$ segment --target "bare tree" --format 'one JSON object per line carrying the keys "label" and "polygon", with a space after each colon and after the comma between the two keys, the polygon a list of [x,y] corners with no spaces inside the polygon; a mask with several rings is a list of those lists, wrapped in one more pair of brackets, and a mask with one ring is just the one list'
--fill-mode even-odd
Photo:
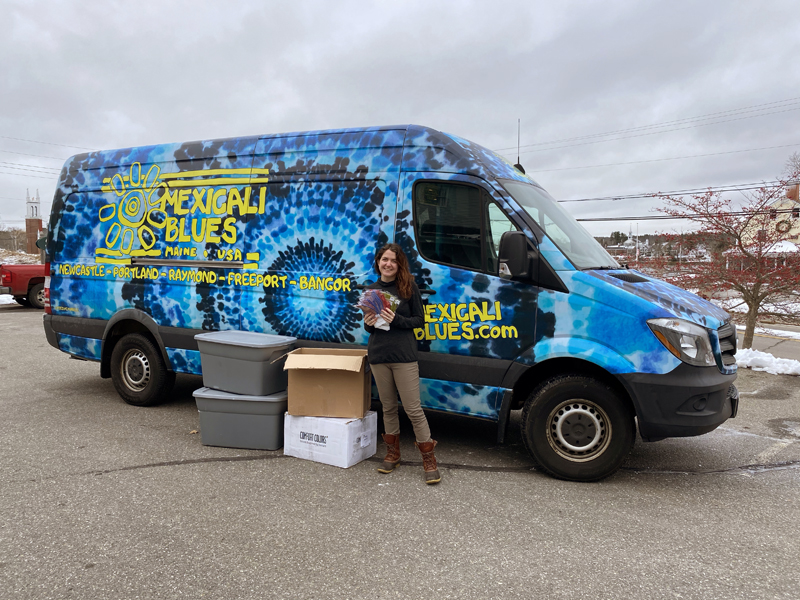
{"label": "bare tree", "polygon": [[[743,348],[751,348],[755,327],[759,318],[769,317],[773,320],[786,321],[796,318],[796,307],[800,297],[800,258],[790,234],[795,228],[780,225],[793,217],[792,209],[777,209],[772,206],[785,197],[787,187],[800,178],[800,163],[782,179],[778,187],[764,186],[752,193],[746,194],[745,204],[737,209],[732,206],[732,199],[714,191],[692,196],[671,196],[666,198],[666,205],[660,212],[692,221],[700,226],[692,237],[716,239],[717,243],[708,244],[708,259],[678,266],[662,261],[662,265],[656,265],[662,277],[679,286],[708,292],[732,290],[738,294],[747,308]],[[790,161],[800,159],[800,154],[790,156]]]}

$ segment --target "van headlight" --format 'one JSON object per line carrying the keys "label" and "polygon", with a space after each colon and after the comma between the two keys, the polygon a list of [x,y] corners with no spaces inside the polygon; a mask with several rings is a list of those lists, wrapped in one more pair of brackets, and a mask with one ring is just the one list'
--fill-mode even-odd
{"label": "van headlight", "polygon": [[684,320],[671,318],[660,318],[646,321],[655,335],[670,352],[682,361],[695,366],[712,366],[716,364],[711,347],[707,330],[693,323]]}

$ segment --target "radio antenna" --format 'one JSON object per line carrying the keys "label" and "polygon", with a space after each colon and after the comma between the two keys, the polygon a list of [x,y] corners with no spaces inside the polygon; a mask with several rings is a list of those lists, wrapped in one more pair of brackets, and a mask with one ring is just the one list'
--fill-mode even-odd
{"label": "radio antenna", "polygon": [[517,162],[518,163],[513,166],[525,175],[525,171],[524,169],[521,165],[519,156],[520,152],[520,131],[521,129],[520,120],[518,117],[518,151]]}

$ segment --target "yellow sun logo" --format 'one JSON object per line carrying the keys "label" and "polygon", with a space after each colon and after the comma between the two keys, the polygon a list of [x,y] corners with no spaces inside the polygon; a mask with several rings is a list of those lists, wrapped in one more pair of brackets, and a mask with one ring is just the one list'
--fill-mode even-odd
{"label": "yellow sun logo", "polygon": [[102,190],[107,193],[113,192],[117,197],[117,203],[104,205],[99,212],[99,218],[101,222],[113,221],[106,234],[103,247],[96,248],[97,262],[125,263],[130,256],[159,256],[161,251],[152,249],[156,241],[155,229],[164,229],[168,217],[162,209],[159,198],[155,193],[158,188],[167,186],[159,179],[161,174],[158,165],[152,165],[144,175],[140,162],[132,164],[127,175],[117,174],[110,178],[104,179]]}

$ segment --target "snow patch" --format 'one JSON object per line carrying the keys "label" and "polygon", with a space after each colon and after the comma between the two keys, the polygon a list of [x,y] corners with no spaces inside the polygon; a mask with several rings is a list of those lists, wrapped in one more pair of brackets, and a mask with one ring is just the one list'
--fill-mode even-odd
{"label": "snow patch", "polygon": [[761,371],[776,375],[793,375],[800,376],[800,361],[788,359],[775,358],[772,354],[751,349],[742,349],[737,351],[736,358],[738,367],[743,367],[750,368],[755,371]]}
{"label": "snow patch", "polygon": [[16,303],[12,296],[8,294],[0,294],[0,305],[5,304],[14,304]]}

